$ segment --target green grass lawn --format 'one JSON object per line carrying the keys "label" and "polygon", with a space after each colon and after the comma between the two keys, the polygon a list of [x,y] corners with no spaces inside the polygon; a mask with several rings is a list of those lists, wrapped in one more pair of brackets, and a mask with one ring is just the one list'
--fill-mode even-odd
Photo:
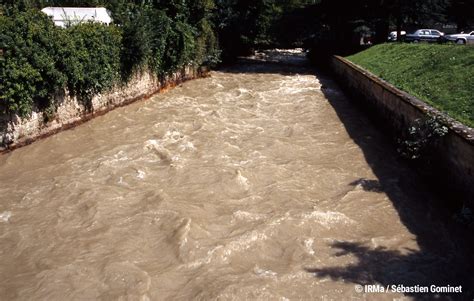
{"label": "green grass lawn", "polygon": [[349,60],[407,92],[430,104],[434,107],[446,113],[453,118],[469,126],[474,128],[474,47],[470,46],[430,44],[404,44],[393,43],[378,45],[346,58]]}

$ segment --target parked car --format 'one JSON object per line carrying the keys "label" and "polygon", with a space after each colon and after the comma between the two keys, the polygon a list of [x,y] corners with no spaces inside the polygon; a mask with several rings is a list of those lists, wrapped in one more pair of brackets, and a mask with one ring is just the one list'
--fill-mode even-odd
{"label": "parked car", "polygon": [[405,41],[410,42],[418,43],[423,41],[428,42],[437,42],[441,41],[444,35],[444,33],[434,29],[419,29],[414,32],[405,36]]}
{"label": "parked car", "polygon": [[[398,35],[397,31],[393,31],[391,32],[390,32],[387,38],[388,41],[396,41],[398,40],[397,35]],[[406,31],[401,31],[401,34],[402,40],[406,34]]]}
{"label": "parked car", "polygon": [[447,35],[443,38],[447,41],[455,42],[457,44],[474,44],[474,31],[473,31],[469,33],[464,33],[448,35]]}

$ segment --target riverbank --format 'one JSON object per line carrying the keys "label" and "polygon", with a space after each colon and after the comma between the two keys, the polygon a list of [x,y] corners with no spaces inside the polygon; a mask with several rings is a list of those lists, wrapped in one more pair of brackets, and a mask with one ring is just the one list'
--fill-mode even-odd
{"label": "riverbank", "polygon": [[392,43],[375,46],[351,56],[347,57],[348,60],[360,66],[404,91],[422,100],[468,126],[474,127],[474,76],[474,63],[474,47],[461,47],[457,45],[419,44],[404,44]]}
{"label": "riverbank", "polygon": [[378,123],[381,127],[385,128],[392,140],[398,144],[398,150],[399,154],[412,162],[414,166],[433,182],[437,183],[436,187],[442,187],[442,193],[449,195],[450,203],[463,205],[473,209],[474,183],[473,173],[474,169],[474,130],[458,122],[413,96],[398,89],[389,83],[344,58],[337,56],[333,58],[332,68],[342,85]]}
{"label": "riverbank", "polygon": [[162,6],[145,5],[141,6],[113,7],[113,24],[107,25],[95,22],[84,22],[63,28],[55,25],[53,20],[34,6],[18,7],[13,5],[0,5],[0,101],[0,147],[4,150],[12,149],[65,128],[70,127],[122,105],[147,96],[187,79],[196,77],[199,66],[213,66],[219,59],[214,30],[207,28],[209,15],[204,7],[198,15],[191,14],[178,21]]}
{"label": "riverbank", "polygon": [[205,76],[209,71],[205,68],[199,68],[188,66],[160,80],[158,77],[149,72],[138,73],[125,85],[118,85],[105,93],[95,95],[89,104],[86,104],[75,96],[73,96],[66,90],[56,94],[53,101],[57,105],[57,109],[50,113],[44,110],[34,108],[30,116],[22,117],[16,114],[10,114],[0,115],[0,154],[29,144],[39,139],[47,137],[60,131],[72,128],[93,118],[104,114],[118,107],[124,106],[139,100],[146,99],[157,93],[164,91],[181,83],[187,80]]}
{"label": "riverbank", "polygon": [[[360,294],[355,289],[356,284],[420,286],[441,285],[462,286],[463,295],[443,295],[439,298],[466,299],[473,296],[472,233],[452,220],[448,211],[435,205],[439,197],[397,155],[386,135],[371,123],[329,77],[315,74],[313,70],[289,64],[249,63],[211,72],[210,77],[190,81],[146,101],[119,108],[72,130],[63,132],[0,157],[0,227],[3,254],[0,259],[0,300],[30,299],[34,300],[115,299],[150,300],[279,299],[312,300],[320,298],[323,291],[327,299],[348,300],[365,296],[370,300],[381,296],[373,293]],[[434,299],[434,294],[389,292],[382,295],[388,299]]]}

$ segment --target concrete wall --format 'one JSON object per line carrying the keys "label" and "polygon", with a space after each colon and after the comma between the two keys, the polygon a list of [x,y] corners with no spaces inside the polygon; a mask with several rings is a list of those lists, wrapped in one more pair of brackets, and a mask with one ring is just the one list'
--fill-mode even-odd
{"label": "concrete wall", "polygon": [[463,203],[474,209],[474,130],[456,121],[418,99],[402,91],[358,66],[341,57],[335,56],[332,61],[332,68],[344,88],[354,95],[367,109],[368,107],[396,138],[418,119],[426,119],[428,115],[441,117],[449,129],[448,134],[429,152],[435,159],[435,169],[446,186],[453,190],[453,195],[461,195]]}
{"label": "concrete wall", "polygon": [[30,117],[26,118],[21,118],[17,115],[13,114],[7,115],[0,115],[0,153],[9,151],[30,143],[36,140],[75,126],[113,109],[150,96],[163,90],[176,85],[184,81],[205,75],[206,70],[190,67],[185,67],[180,71],[175,73],[160,81],[157,77],[147,72],[137,74],[124,86],[118,86],[103,94],[94,96],[89,107],[75,97],[70,96],[66,91],[62,91],[55,96],[53,100],[57,107],[56,111],[48,116],[45,112],[34,109]]}

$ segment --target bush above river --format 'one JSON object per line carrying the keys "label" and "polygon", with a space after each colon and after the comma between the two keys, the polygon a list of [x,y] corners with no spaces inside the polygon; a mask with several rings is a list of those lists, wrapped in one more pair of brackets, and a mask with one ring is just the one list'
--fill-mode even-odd
{"label": "bush above river", "polygon": [[148,69],[161,78],[187,65],[213,64],[217,61],[218,53],[216,39],[204,13],[197,17],[197,24],[191,25],[186,18],[169,17],[166,11],[146,5],[128,8],[121,17],[117,14],[117,25],[108,26],[96,23],[84,23],[64,29],[55,26],[50,18],[36,9],[21,11],[14,9],[6,11],[0,18],[0,113],[16,113],[22,116],[28,116],[34,108],[54,110],[52,100],[54,94],[67,87],[69,92],[77,96],[87,105],[94,94],[103,92],[115,85],[128,80],[133,73]]}

